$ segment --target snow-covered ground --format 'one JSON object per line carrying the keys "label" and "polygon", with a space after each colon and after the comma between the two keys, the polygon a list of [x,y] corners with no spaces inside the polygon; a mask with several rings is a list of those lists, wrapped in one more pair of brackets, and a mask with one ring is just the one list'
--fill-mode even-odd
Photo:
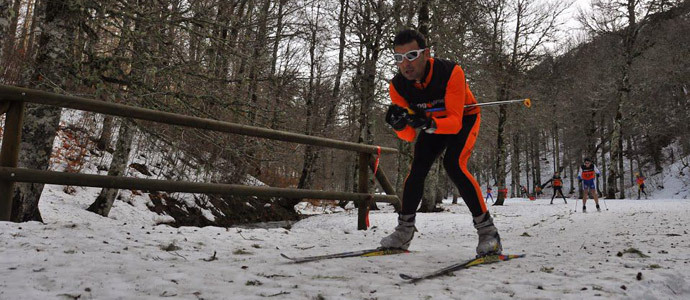
{"label": "snow-covered ground", "polygon": [[[505,253],[528,254],[525,258],[458,271],[454,274],[413,284],[403,282],[398,273],[419,274],[474,256],[476,236],[467,207],[444,201],[445,213],[418,214],[418,232],[408,254],[367,258],[351,258],[295,264],[280,257],[280,252],[292,256],[316,255],[375,247],[396,225],[396,216],[388,205],[370,215],[372,227],[366,231],[356,231],[356,209],[301,203],[295,209],[306,215],[314,215],[292,225],[291,229],[203,228],[166,226],[172,217],[157,215],[146,208],[150,203],[148,197],[123,190],[107,219],[85,211],[101,189],[75,187],[73,194],[66,194],[61,186],[46,186],[39,206],[46,224],[0,222],[0,299],[405,299],[583,299],[599,297],[610,299],[690,299],[690,226],[687,222],[690,211],[690,171],[679,162],[666,168],[664,173],[648,178],[649,200],[609,200],[602,204],[603,212],[596,212],[590,199],[588,214],[581,213],[581,204],[569,198],[567,206],[557,199],[549,206],[551,188],[537,201],[507,199],[506,206],[489,208],[501,233]],[[97,161],[88,158],[82,173],[98,173],[95,165],[107,165],[110,157],[106,154]],[[52,170],[63,170],[65,159],[53,162]],[[131,161],[146,163],[145,157],[134,156]],[[626,194],[637,197],[632,187]],[[56,147],[63,145],[58,138]],[[140,176],[133,171],[129,176]]]}
{"label": "snow-covered ground", "polygon": [[46,186],[40,207],[46,224],[0,222],[0,299],[349,299],[581,299],[585,298],[690,299],[690,224],[690,200],[607,200],[602,212],[595,212],[593,203],[588,203],[589,213],[574,212],[575,200],[549,205],[547,200],[509,199],[504,207],[490,207],[502,236],[505,253],[528,254],[525,258],[458,271],[454,274],[409,285],[399,278],[398,273],[420,274],[473,256],[477,238],[465,205],[444,204],[445,212],[418,215],[418,232],[408,254],[367,258],[351,258],[295,264],[280,257],[280,252],[292,256],[314,255],[374,247],[395,225],[396,216],[389,206],[372,213],[370,219],[373,227],[366,231],[357,231],[355,210],[312,216],[294,224],[291,229],[263,229],[168,227],[153,213],[117,200],[109,218],[103,218],[84,210],[95,197],[97,189],[78,188],[75,196],[65,194],[60,186]]}

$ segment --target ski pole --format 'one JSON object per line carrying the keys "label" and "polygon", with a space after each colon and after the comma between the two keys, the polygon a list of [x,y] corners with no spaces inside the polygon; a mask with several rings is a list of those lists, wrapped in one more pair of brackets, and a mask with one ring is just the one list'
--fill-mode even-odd
{"label": "ski pole", "polygon": [[523,103],[526,107],[530,108],[531,106],[531,100],[530,98],[526,98],[524,99],[518,99],[502,101],[498,101],[481,103],[472,104],[468,104],[464,106],[466,108],[471,107],[494,106],[503,105],[511,103],[515,103],[519,102]]}
{"label": "ski pole", "polygon": [[602,198],[603,201],[606,209],[608,211],[609,210],[607,206],[605,198]]}
{"label": "ski pole", "polygon": [[[491,106],[496,106],[519,102],[526,106],[526,107],[531,108],[531,98],[526,98],[524,99],[518,99],[502,101],[487,102],[483,103],[468,104],[464,105],[464,108],[476,107]],[[445,110],[445,108],[436,108],[426,109],[425,112],[432,112],[436,111]],[[415,111],[408,107],[406,112],[410,115],[414,115]]]}

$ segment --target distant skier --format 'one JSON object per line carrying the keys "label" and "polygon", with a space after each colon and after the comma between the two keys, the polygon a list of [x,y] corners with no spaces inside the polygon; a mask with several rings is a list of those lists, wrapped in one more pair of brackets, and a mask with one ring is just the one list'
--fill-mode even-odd
{"label": "distant skier", "polygon": [[553,204],[553,201],[557,194],[560,193],[560,195],[563,199],[566,205],[568,203],[567,202],[566,198],[563,193],[562,188],[562,180],[560,174],[560,172],[556,171],[550,180],[546,182],[542,185],[542,188],[548,184],[549,183],[551,183],[551,185],[554,191],[551,199],[550,204]]}
{"label": "distant skier", "polygon": [[645,189],[645,183],[644,183],[646,178],[638,173],[635,173],[636,179],[636,183],[638,187],[638,200],[640,199],[641,193],[644,193],[645,197],[645,199],[648,199],[647,196]]}
{"label": "distant skier", "polygon": [[586,212],[586,203],[588,195],[591,190],[592,196],[595,202],[597,211],[600,211],[600,208],[598,199],[598,195],[596,187],[596,176],[600,174],[600,172],[596,166],[592,162],[589,158],[585,158],[584,163],[579,170],[579,174],[578,178],[580,178],[582,182],[583,194],[583,212]]}
{"label": "distant skier", "polygon": [[529,197],[529,194],[527,189],[524,185],[520,185],[520,191],[521,197]]}
{"label": "distant skier", "polygon": [[435,160],[445,151],[443,165],[449,177],[456,186],[472,215],[473,224],[478,234],[477,256],[482,256],[501,253],[502,248],[498,231],[483,199],[480,186],[466,167],[478,135],[481,116],[479,107],[464,108],[464,105],[478,103],[469,89],[464,72],[456,62],[438,58],[432,58],[423,34],[413,29],[406,29],[397,33],[393,41],[394,50],[393,57],[399,71],[389,83],[389,94],[392,102],[386,114],[386,121],[395,131],[399,138],[411,142],[416,139],[411,167],[403,188],[402,207],[394,232],[381,240],[381,247],[407,249],[414,236],[416,211],[424,192],[424,182]]}
{"label": "distant skier", "polygon": [[485,202],[489,203],[488,202],[488,198],[491,198],[493,204],[495,202],[493,197],[492,194],[492,188],[491,186],[487,186],[486,196],[485,198]]}
{"label": "distant skier", "polygon": [[535,183],[534,191],[535,191],[536,196],[539,196],[543,194],[542,190],[543,190],[542,186],[538,184]]}

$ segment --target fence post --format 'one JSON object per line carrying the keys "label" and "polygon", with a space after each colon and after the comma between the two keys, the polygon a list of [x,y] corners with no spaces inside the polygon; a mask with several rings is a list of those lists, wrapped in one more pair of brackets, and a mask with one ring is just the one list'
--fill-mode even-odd
{"label": "fence post", "polygon": [[[9,108],[6,115],[5,126],[3,134],[2,145],[0,151],[0,166],[5,167],[16,167],[18,162],[19,151],[21,135],[21,128],[23,119],[24,107],[24,102],[13,101],[9,103]],[[14,185],[14,181],[0,180],[0,221],[10,221],[12,206],[12,194]]]}
{"label": "fence post", "polygon": [[[369,193],[368,184],[369,184],[368,175],[368,170],[369,158],[370,154],[361,152],[359,155],[359,167],[358,193]],[[359,201],[358,210],[358,230],[367,230],[366,221],[369,207],[370,203],[370,199]]]}

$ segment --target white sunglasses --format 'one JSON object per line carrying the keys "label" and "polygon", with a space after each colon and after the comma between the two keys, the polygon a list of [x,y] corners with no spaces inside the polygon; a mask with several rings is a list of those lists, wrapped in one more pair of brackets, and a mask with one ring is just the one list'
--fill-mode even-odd
{"label": "white sunglasses", "polygon": [[425,47],[424,49],[412,50],[407,52],[403,54],[399,53],[394,53],[393,56],[396,63],[402,63],[404,59],[406,59],[411,62],[415,60],[421,56],[419,55],[427,49]]}

